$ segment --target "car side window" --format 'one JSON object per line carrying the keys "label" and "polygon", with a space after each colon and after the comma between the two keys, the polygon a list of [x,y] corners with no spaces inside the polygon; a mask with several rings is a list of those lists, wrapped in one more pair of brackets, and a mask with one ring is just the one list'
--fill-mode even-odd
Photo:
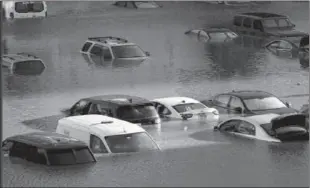
{"label": "car side window", "polygon": [[135,3],[134,1],[128,1],[126,7],[131,8],[136,8]]}
{"label": "car side window", "polygon": [[281,41],[279,44],[279,48],[281,49],[288,50],[292,49],[292,45],[288,42],[284,41]]}
{"label": "car side window", "polygon": [[12,147],[10,153],[9,151],[9,155],[12,157],[16,157],[19,158],[24,159],[26,158],[27,150],[27,144],[22,143],[18,142],[15,142]]}
{"label": "car side window", "polygon": [[199,35],[197,36],[201,37],[205,37],[209,38],[208,34],[204,31],[199,31]]}
{"label": "car side window", "polygon": [[262,31],[263,29],[263,28],[262,24],[260,20],[255,20],[254,19],[253,26],[254,29]]}
{"label": "car side window", "polygon": [[251,28],[252,24],[252,19],[248,18],[245,18],[243,21],[243,27],[247,28]]}
{"label": "car side window", "polygon": [[238,16],[236,16],[235,18],[234,16],[234,20],[233,24],[236,26],[241,26],[242,22],[242,17]]}
{"label": "car side window", "polygon": [[90,106],[88,113],[89,114],[101,114],[100,110],[100,106],[97,104],[92,103]]}
{"label": "car side window", "polygon": [[102,140],[98,137],[94,135],[91,135],[90,142],[90,147],[93,153],[108,153],[108,151]]}
{"label": "car side window", "polygon": [[119,6],[125,7],[126,3],[125,1],[118,1],[117,0],[116,5]]}
{"label": "car side window", "polygon": [[96,44],[92,47],[92,48],[90,52],[91,54],[100,56],[103,55],[103,46]]}
{"label": "car side window", "polygon": [[93,43],[87,42],[86,42],[82,48],[83,53],[84,52],[87,52],[92,44]]}
{"label": "car side window", "polygon": [[[47,161],[42,149],[38,149],[37,147],[31,146],[27,146],[26,159],[28,161],[40,164],[46,164],[47,162]],[[41,151],[41,152],[38,151],[42,150]]]}
{"label": "car side window", "polygon": [[14,142],[10,141],[6,141],[6,140],[2,142],[2,150],[6,152],[10,152],[14,144]]}
{"label": "car side window", "polygon": [[104,60],[108,60],[112,59],[112,55],[110,49],[108,47],[104,46],[102,47]]}
{"label": "car side window", "polygon": [[230,120],[222,124],[219,128],[220,131],[231,132],[236,132],[236,130],[240,123],[240,120]]}
{"label": "car side window", "polygon": [[230,108],[234,108],[241,107],[243,110],[244,108],[244,106],[240,98],[232,96],[230,101],[229,106]]}
{"label": "car side window", "polygon": [[279,41],[275,41],[277,42],[272,42],[269,46],[269,48],[278,48],[280,43]]}
{"label": "car side window", "polygon": [[170,110],[164,105],[159,103],[156,104],[156,109],[159,115],[171,115],[172,114]]}
{"label": "car side window", "polygon": [[239,125],[237,127],[237,131],[235,132],[247,135],[253,135],[254,137],[255,133],[255,126],[252,124],[246,121],[241,121]]}
{"label": "car side window", "polygon": [[72,112],[72,114],[87,114],[89,105],[89,102],[84,100],[80,100],[80,101],[76,103],[73,107]]}
{"label": "car side window", "polygon": [[227,107],[230,97],[229,95],[220,95],[215,98],[215,102],[216,102],[218,106],[225,107]]}

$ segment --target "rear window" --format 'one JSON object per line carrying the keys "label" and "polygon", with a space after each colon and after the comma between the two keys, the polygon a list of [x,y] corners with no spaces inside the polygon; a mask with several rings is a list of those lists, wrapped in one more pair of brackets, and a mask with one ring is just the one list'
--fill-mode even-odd
{"label": "rear window", "polygon": [[122,46],[112,46],[112,50],[114,54],[115,58],[133,58],[142,57],[146,57],[146,55],[142,49],[136,45],[124,45]]}
{"label": "rear window", "polygon": [[95,160],[92,156],[92,155],[89,149],[87,148],[81,148],[79,149],[74,149],[76,150],[70,149],[61,149],[51,150],[47,150],[47,155],[51,166],[52,165],[66,165],[81,164],[86,163],[95,162]]}
{"label": "rear window", "polygon": [[147,118],[158,116],[158,114],[153,104],[144,104],[146,105],[141,105],[123,106],[118,108],[117,113],[118,118],[127,120],[131,120]]}
{"label": "rear window", "polygon": [[45,9],[44,8],[43,2],[37,1],[33,1],[35,2],[16,2],[15,5],[15,11],[18,13],[22,13],[37,12],[41,12]]}
{"label": "rear window", "polygon": [[188,111],[202,109],[206,108],[207,107],[202,104],[198,103],[187,103],[185,104],[181,104],[173,106],[174,109],[179,113],[187,112]]}
{"label": "rear window", "polygon": [[16,74],[24,75],[33,74],[40,74],[44,71],[45,67],[45,66],[41,60],[30,60],[28,61],[23,61],[17,62],[14,64],[13,71]]}

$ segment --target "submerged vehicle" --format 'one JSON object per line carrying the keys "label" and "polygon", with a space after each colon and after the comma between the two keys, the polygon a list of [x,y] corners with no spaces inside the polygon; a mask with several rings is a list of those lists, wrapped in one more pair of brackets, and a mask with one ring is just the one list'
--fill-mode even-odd
{"label": "submerged vehicle", "polygon": [[9,153],[8,154],[10,158],[16,158],[39,164],[52,166],[59,165],[70,165],[90,163],[96,162],[96,159],[91,151],[87,145],[83,142],[79,140],[63,135],[55,133],[45,132],[33,132],[29,133],[12,136],[6,139],[2,143],[2,150]]}
{"label": "submerged vehicle", "polygon": [[47,5],[45,1],[3,1],[3,5],[2,3],[3,9],[3,14],[4,18],[9,19],[31,18],[43,18],[47,16]]}
{"label": "submerged vehicle", "polygon": [[116,153],[124,153],[141,152],[148,151],[159,150],[159,146],[155,142],[151,136],[142,128],[138,125],[114,118],[102,115],[84,115],[80,116],[75,116],[63,118],[58,121],[56,132],[62,134],[64,134],[83,141],[88,144],[91,149],[93,153],[109,154]]}
{"label": "submerged vehicle", "polygon": [[152,102],[146,99],[140,97],[127,95],[104,95],[98,96],[85,98],[81,99],[73,105],[70,109],[66,109],[61,112],[65,113],[68,116],[95,114],[105,115],[127,121],[133,123],[141,125],[160,125],[161,121],[159,116]]}
{"label": "submerged vehicle", "polygon": [[299,57],[300,63],[302,66],[303,67],[309,67],[309,35],[305,36],[301,39],[299,47]]}
{"label": "submerged vehicle", "polygon": [[309,133],[305,123],[305,114],[287,114],[283,115],[273,114],[264,114],[262,115],[258,115],[243,117],[242,116],[230,118],[222,122],[218,125],[214,127],[214,130],[218,130],[224,133],[234,134],[234,135],[248,138],[272,142],[300,141],[309,141]]}
{"label": "submerged vehicle", "polygon": [[117,1],[113,4],[116,6],[130,8],[137,8],[135,9],[146,8],[148,9],[153,8],[159,8],[161,7],[157,2],[153,1]]}
{"label": "submerged vehicle", "polygon": [[206,42],[228,42],[238,37],[238,34],[237,34],[229,29],[225,28],[207,28],[205,29],[200,28],[196,29],[192,29],[185,32],[186,35],[193,35],[199,39],[200,39]]}

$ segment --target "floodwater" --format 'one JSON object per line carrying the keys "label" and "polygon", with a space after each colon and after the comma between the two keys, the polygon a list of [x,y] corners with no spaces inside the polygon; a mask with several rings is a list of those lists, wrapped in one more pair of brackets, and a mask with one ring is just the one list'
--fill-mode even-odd
{"label": "floodwater", "polygon": [[[34,54],[45,61],[47,68],[42,74],[33,76],[21,76],[4,73],[4,83],[3,114],[4,118],[3,134],[4,138],[14,134],[37,130],[55,131],[60,110],[71,105],[80,98],[93,95],[119,93],[135,95],[151,99],[168,96],[186,96],[200,99],[207,98],[217,93],[237,89],[261,89],[275,94],[289,101],[298,109],[308,100],[309,86],[309,70],[301,66],[298,59],[276,57],[249,39],[242,39],[232,44],[206,44],[193,39],[183,34],[187,29],[217,25],[229,26],[231,17],[238,12],[260,11],[275,12],[289,16],[299,29],[307,31],[309,2],[273,2],[264,4],[238,7],[232,7],[201,2],[160,2],[164,8],[139,10],[114,7],[111,2],[48,2],[48,18],[41,20],[22,20],[4,23],[4,34],[7,38],[10,53],[23,52]],[[3,167],[5,186],[223,186],[308,186],[309,169],[308,143],[271,144],[259,141],[250,141],[212,132],[210,126],[187,122],[164,122],[161,129],[149,130],[164,150],[158,153],[137,154],[111,158],[99,157],[97,164],[64,168],[58,167],[51,168],[11,162],[7,158]],[[83,57],[79,52],[87,37],[110,35],[124,37],[140,46],[151,53],[150,59],[140,63],[124,65],[118,62],[104,62]]]}

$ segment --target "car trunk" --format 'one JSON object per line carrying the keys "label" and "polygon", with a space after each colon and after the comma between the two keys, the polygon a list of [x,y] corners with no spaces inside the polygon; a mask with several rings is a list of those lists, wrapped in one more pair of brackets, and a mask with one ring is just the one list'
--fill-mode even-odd
{"label": "car trunk", "polygon": [[275,133],[275,137],[281,140],[282,141],[290,141],[305,140],[309,140],[309,136],[308,129],[306,125],[306,116],[303,114],[291,114],[287,115],[283,115],[275,118],[271,121],[271,128],[274,133]]}

